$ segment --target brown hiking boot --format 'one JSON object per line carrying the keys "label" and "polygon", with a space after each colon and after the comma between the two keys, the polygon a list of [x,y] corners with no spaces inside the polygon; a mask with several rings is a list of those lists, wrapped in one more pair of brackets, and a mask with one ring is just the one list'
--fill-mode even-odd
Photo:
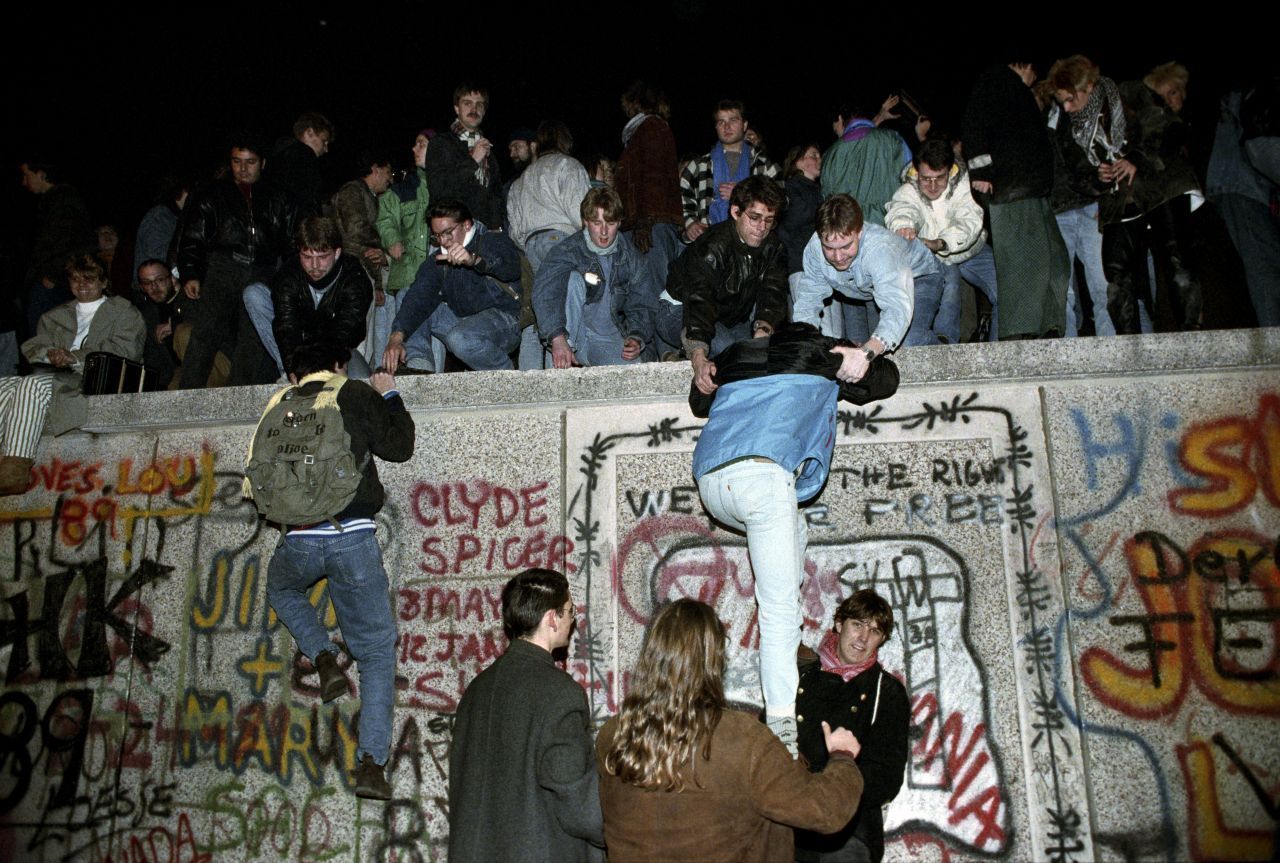
{"label": "brown hiking boot", "polygon": [[335,654],[328,650],[321,652],[313,663],[319,675],[320,683],[319,687],[322,701],[328,703],[348,693],[349,689],[349,683],[344,673],[337,663]]}
{"label": "brown hiking boot", "polygon": [[30,478],[30,471],[33,465],[33,459],[11,456],[2,456],[0,460],[0,496],[22,494],[27,490]]}
{"label": "brown hiking boot", "polygon": [[385,801],[390,799],[392,795],[391,785],[387,779],[385,766],[377,765],[369,754],[365,754],[355,771],[355,792],[358,797]]}

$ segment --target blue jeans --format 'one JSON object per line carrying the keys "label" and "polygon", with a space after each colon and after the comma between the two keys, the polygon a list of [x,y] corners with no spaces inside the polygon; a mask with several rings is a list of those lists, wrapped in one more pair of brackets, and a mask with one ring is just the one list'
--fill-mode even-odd
{"label": "blue jeans", "polygon": [[[523,250],[535,276],[545,258],[556,245],[571,235],[559,230],[545,230],[528,237]],[[549,362],[544,362],[544,349],[538,334],[536,324],[522,329],[518,359],[518,367],[522,370],[534,370],[552,367]]]}
{"label": "blue jeans", "polygon": [[857,344],[863,344],[870,338],[878,325],[879,311],[872,300],[854,300],[838,295],[829,308],[839,311],[842,319],[842,329],[845,338]]}
{"label": "blue jeans", "polygon": [[440,303],[422,327],[413,336],[425,333],[440,339],[451,353],[473,370],[511,370],[513,366],[510,355],[521,342],[517,318],[513,314],[498,308],[490,308],[460,319],[445,303]]}
{"label": "blue jeans", "polygon": [[[1102,253],[1102,238],[1098,218],[1098,204],[1094,203],[1084,207],[1057,214],[1055,218],[1067,249],[1069,259],[1079,259],[1085,271],[1086,285],[1092,303],[1095,334],[1101,336],[1112,336],[1117,333],[1107,308],[1108,292]],[[1068,284],[1066,314],[1066,336],[1076,337],[1079,330],[1077,284],[1074,265]]]}
{"label": "blue jeans", "polygon": [[[280,349],[276,341],[273,329],[274,309],[269,287],[261,282],[253,282],[246,287],[243,294],[243,301],[255,330],[268,354],[275,363],[282,376],[286,373]],[[367,380],[371,374],[371,370],[363,355],[357,350],[353,349],[349,357],[346,374],[350,379]]]}
{"label": "blue jeans", "polygon": [[585,281],[581,273],[574,271],[568,277],[565,307],[566,325],[569,343],[581,365],[585,366],[616,365],[630,365],[653,360],[653,349],[651,345],[646,345],[636,359],[624,360],[621,355],[624,339],[621,333],[614,327],[613,333],[607,336],[593,330],[586,325],[585,319],[595,313],[603,310],[596,308],[600,304],[612,304],[612,294],[607,290],[585,314],[587,289]]}
{"label": "blue jeans", "polygon": [[379,765],[387,762],[391,743],[394,690],[396,627],[388,592],[388,583],[374,529],[329,536],[283,536],[269,564],[267,594],[271,606],[294,638],[300,650],[314,661],[322,651],[339,652],[317,619],[317,610],[308,602],[307,591],[320,579],[328,577],[328,591],[345,644],[358,665],[361,701],[357,763],[368,753]]}
{"label": "blue jeans", "polygon": [[1221,194],[1214,196],[1213,201],[1225,222],[1229,235],[1241,258],[1248,288],[1259,326],[1280,326],[1280,222],[1265,204],[1240,194]]}
{"label": "blue jeans", "polygon": [[[662,350],[682,350],[681,334],[683,327],[683,306],[659,298],[655,318],[655,328],[658,338],[659,345]],[[736,342],[751,338],[754,331],[752,325],[755,319],[754,314],[744,321],[729,327],[717,320],[708,356],[713,357]]]}
{"label": "blue jeans", "polygon": [[[408,289],[406,288],[395,292],[385,292],[385,301],[383,307],[371,306],[364,355],[372,368],[381,367],[383,356],[393,323]],[[405,341],[409,357],[418,356],[433,357],[438,362],[433,362],[428,366],[432,370],[443,370],[445,351],[443,344],[437,339],[433,339],[425,334],[416,334]],[[420,368],[422,364],[409,364]]]}
{"label": "blue jeans", "polygon": [[941,272],[914,277],[914,303],[912,320],[901,346],[907,347],[938,344],[938,339],[933,327],[941,302],[944,284],[944,279]]}
{"label": "blue jeans", "polygon": [[934,331],[941,338],[946,338],[951,345],[961,342],[960,321],[963,303],[963,293],[962,279],[977,287],[988,299],[992,308],[992,314],[989,341],[996,341],[998,337],[998,316],[997,287],[994,256],[990,246],[985,244],[982,250],[975,256],[957,265],[941,264],[944,283],[939,309],[934,324]]}
{"label": "blue jeans", "polygon": [[803,620],[800,604],[800,588],[803,577],[807,535],[806,516],[798,509],[794,476],[776,463],[744,459],[707,472],[697,483],[703,504],[715,519],[746,534],[758,608],[760,639],[760,674],[766,713],[783,714],[793,712],[799,679],[796,658]]}

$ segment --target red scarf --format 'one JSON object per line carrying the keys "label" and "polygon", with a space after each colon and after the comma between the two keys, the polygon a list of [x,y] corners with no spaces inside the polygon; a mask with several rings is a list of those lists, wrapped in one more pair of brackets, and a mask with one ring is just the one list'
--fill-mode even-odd
{"label": "red scarf", "polygon": [[838,652],[838,636],[834,630],[828,630],[824,636],[817,651],[824,671],[840,675],[845,682],[847,682],[868,669],[877,662],[878,648],[865,662],[852,664],[844,663],[840,658]]}

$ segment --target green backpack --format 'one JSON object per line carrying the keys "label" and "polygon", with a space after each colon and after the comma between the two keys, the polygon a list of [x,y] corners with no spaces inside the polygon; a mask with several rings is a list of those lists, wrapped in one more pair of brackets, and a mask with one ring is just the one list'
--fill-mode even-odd
{"label": "green backpack", "polygon": [[287,388],[273,396],[257,426],[245,468],[244,490],[267,520],[286,526],[309,525],[327,521],[337,526],[336,516],[350,504],[362,479],[368,456],[357,465],[337,400],[339,391],[348,379],[335,373],[314,393],[305,396],[298,387]]}

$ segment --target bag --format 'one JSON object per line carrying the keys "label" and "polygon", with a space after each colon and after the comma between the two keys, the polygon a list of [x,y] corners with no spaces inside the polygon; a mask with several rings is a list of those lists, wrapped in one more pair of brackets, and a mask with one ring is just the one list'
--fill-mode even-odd
{"label": "bag", "polygon": [[83,395],[87,396],[155,391],[162,387],[158,374],[141,363],[111,353],[98,351],[89,353],[85,358],[81,389]]}
{"label": "bag", "polygon": [[518,315],[518,329],[522,332],[526,328],[536,324],[532,303],[533,285],[535,276],[530,262],[523,252],[520,255],[521,269],[519,293],[507,283],[491,275],[486,275],[510,297],[518,302],[520,307]]}
{"label": "bag", "polygon": [[337,526],[336,516],[350,504],[360,484],[369,456],[357,465],[337,400],[340,389],[348,380],[345,376],[334,374],[317,391],[305,396],[299,387],[291,387],[278,393],[268,405],[256,429],[245,470],[245,493],[253,498],[258,509],[268,520],[286,526],[311,525],[327,521]]}

